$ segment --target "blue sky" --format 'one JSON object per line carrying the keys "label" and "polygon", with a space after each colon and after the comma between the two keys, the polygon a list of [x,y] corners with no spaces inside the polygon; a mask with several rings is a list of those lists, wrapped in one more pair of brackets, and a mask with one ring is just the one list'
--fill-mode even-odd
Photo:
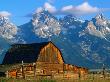
{"label": "blue sky", "polygon": [[[74,14],[79,14],[78,17],[81,16],[82,19],[89,19],[93,17],[98,13],[103,12],[103,13],[105,16],[105,17],[110,19],[110,10],[109,12],[110,5],[110,1],[108,0],[0,0],[0,12],[5,11],[9,12],[10,14],[11,12],[11,16],[10,17],[13,22],[17,25],[21,25],[27,22],[32,18],[29,17],[25,17],[26,15],[34,12],[35,11],[40,7],[46,7],[48,11],[48,8],[50,8],[50,12],[53,14],[58,16],[59,15]],[[77,9],[82,7],[83,6],[81,5],[85,3],[86,1],[86,5],[90,6],[90,8],[85,10],[84,8],[80,9],[79,10]],[[81,7],[79,7],[80,5]],[[91,10],[92,8],[92,12]],[[78,11],[80,10],[80,12]]]}

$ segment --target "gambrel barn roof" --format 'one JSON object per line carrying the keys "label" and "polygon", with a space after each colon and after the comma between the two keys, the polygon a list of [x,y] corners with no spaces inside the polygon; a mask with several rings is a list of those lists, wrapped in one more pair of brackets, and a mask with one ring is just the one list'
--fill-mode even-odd
{"label": "gambrel barn roof", "polygon": [[42,48],[49,44],[50,43],[51,43],[57,48],[52,42],[43,42],[41,43],[26,44],[15,44],[11,46],[11,47],[7,52],[5,56],[2,64],[12,64],[21,63],[23,61],[25,63],[31,63],[36,62],[39,54]]}

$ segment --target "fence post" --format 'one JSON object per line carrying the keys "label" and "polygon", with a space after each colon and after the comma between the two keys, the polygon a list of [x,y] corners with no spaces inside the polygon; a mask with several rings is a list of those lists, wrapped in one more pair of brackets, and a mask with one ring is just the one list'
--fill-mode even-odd
{"label": "fence post", "polygon": [[22,71],[22,75],[23,79],[25,79],[24,74],[24,69],[23,65],[24,67],[24,62],[22,60],[22,66],[21,67]]}
{"label": "fence post", "polygon": [[36,65],[37,64],[33,63],[34,71],[34,78],[36,78]]}
{"label": "fence post", "polygon": [[102,70],[103,68],[102,73],[103,77],[105,78],[105,65],[103,63],[103,67]]}
{"label": "fence post", "polygon": [[78,69],[78,75],[80,81],[81,76],[80,69]]}

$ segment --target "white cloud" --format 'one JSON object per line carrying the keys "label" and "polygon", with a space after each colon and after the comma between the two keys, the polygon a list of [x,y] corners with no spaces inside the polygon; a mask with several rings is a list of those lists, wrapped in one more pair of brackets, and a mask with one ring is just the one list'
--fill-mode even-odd
{"label": "white cloud", "polygon": [[99,8],[95,7],[92,7],[92,6],[87,3],[89,2],[86,2],[76,7],[76,10],[78,10],[82,12],[86,12],[84,13],[88,12],[86,13],[92,13],[99,12]]}
{"label": "white cloud", "polygon": [[7,17],[11,15],[12,14],[6,11],[1,11],[0,13],[0,17],[1,16]]}
{"label": "white cloud", "polygon": [[94,7],[89,4],[87,3],[89,2],[84,2],[83,4],[76,6],[71,6],[73,5],[63,7],[61,10],[62,13],[66,13],[65,12],[69,14],[80,15],[88,14],[100,12],[98,11],[102,10],[96,7]]}
{"label": "white cloud", "polygon": [[42,11],[43,9],[48,10],[51,14],[52,12],[52,14],[57,12],[57,9],[49,3],[47,2],[46,2],[43,7],[36,8],[38,9],[34,12],[36,13],[37,12],[38,13]]}
{"label": "white cloud", "polygon": [[62,8],[62,11],[64,11],[72,9],[74,7],[71,5],[67,6],[66,6]]}
{"label": "white cloud", "polygon": [[57,10],[55,7],[50,4],[51,3],[46,2],[44,5],[44,8],[50,12],[51,13],[55,13]]}
{"label": "white cloud", "polygon": [[[100,8],[92,6],[87,2],[85,2],[77,6],[70,5],[62,7],[63,8],[58,9],[54,6],[49,3],[49,1],[43,4],[45,5],[42,7],[40,7],[36,10],[38,11],[42,11],[40,10],[45,9],[49,11],[50,13],[60,15],[70,14],[77,15],[84,15],[88,14],[97,13],[101,11],[104,12],[102,11],[106,11],[110,10],[109,8]],[[54,0],[49,0],[52,1]]]}

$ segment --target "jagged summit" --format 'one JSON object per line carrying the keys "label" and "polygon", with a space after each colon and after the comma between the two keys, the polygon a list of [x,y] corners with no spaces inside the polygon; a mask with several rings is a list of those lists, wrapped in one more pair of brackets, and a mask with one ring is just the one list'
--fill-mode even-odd
{"label": "jagged summit", "polygon": [[84,21],[80,19],[73,15],[66,15],[68,16],[63,16],[65,17],[58,19],[62,22],[60,23],[65,23],[65,25],[73,25],[75,21],[76,23],[79,22],[83,23]]}
{"label": "jagged summit", "polygon": [[78,18],[74,15],[71,14],[69,15],[64,16],[64,19],[68,18],[72,19],[70,18],[76,19]]}
{"label": "jagged summit", "polygon": [[0,26],[1,26],[7,23],[9,19],[6,17],[0,15]]}
{"label": "jagged summit", "polygon": [[102,13],[98,14],[95,16],[95,19],[105,19],[104,14]]}
{"label": "jagged summit", "polygon": [[96,26],[102,27],[106,27],[109,22],[109,20],[105,18],[103,14],[97,14],[99,15],[95,15],[97,16],[92,19],[92,20]]}
{"label": "jagged summit", "polygon": [[47,11],[43,10],[45,11],[41,11],[43,12],[33,14],[32,22],[34,29],[35,34],[39,36],[40,37],[45,38],[49,38],[54,35],[59,35],[59,34],[61,30],[59,22],[57,19],[58,18],[56,18],[51,14]]}
{"label": "jagged summit", "polygon": [[15,38],[14,37],[17,33],[18,28],[12,23],[10,21],[8,17],[2,16],[0,14],[0,36],[8,40]]}
{"label": "jagged summit", "polygon": [[43,20],[47,17],[51,17],[57,19],[56,17],[51,14],[48,10],[43,9],[42,11],[33,13],[32,17],[32,21],[33,20],[37,18],[41,18],[41,20]]}
{"label": "jagged summit", "polygon": [[109,42],[110,39],[108,37],[110,34],[110,24],[109,20],[105,18],[103,14],[98,14],[96,17],[92,18],[92,20],[86,22],[85,28],[85,32],[83,29],[83,33],[79,35],[84,35],[84,32],[86,34],[87,33],[95,37],[103,38],[104,39]]}
{"label": "jagged summit", "polygon": [[87,32],[88,30],[88,33],[94,36],[95,36],[106,39],[104,35],[100,30],[96,29],[96,27],[93,23],[91,20],[90,23],[89,21],[86,29]]}

